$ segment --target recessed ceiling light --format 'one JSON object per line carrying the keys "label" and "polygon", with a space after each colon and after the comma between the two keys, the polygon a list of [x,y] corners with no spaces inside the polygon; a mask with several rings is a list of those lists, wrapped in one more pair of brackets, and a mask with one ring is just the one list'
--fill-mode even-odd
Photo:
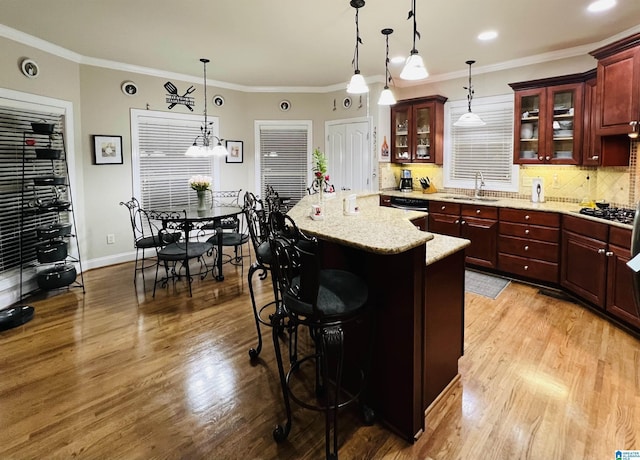
{"label": "recessed ceiling light", "polygon": [[602,12],[614,7],[617,4],[616,0],[596,0],[590,4],[586,9],[590,12]]}
{"label": "recessed ceiling light", "polygon": [[480,40],[485,41],[491,40],[496,38],[498,35],[497,31],[493,30],[488,30],[490,31],[485,31],[479,34],[477,38]]}
{"label": "recessed ceiling light", "polygon": [[395,64],[404,63],[406,59],[406,57],[402,56],[397,56],[390,58],[390,63]]}

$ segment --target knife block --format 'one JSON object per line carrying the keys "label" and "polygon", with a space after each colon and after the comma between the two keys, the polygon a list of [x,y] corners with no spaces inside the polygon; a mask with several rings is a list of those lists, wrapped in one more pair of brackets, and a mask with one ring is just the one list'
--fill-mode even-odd
{"label": "knife block", "polygon": [[436,193],[437,191],[436,187],[432,184],[430,184],[430,186],[425,189],[423,189],[423,194],[427,194]]}

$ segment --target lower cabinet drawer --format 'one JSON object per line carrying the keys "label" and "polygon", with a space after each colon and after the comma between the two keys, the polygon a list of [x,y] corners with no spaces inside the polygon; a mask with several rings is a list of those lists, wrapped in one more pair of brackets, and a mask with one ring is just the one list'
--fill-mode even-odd
{"label": "lower cabinet drawer", "polygon": [[556,263],[516,256],[508,254],[499,253],[498,258],[498,268],[503,271],[511,273],[517,276],[521,276],[551,283],[558,283],[559,277],[559,265]]}
{"label": "lower cabinet drawer", "polygon": [[509,236],[505,236],[501,234],[499,237],[498,247],[498,251],[502,253],[506,253],[532,259],[539,259],[551,262],[557,263],[559,259],[559,245],[555,243],[544,242]]}

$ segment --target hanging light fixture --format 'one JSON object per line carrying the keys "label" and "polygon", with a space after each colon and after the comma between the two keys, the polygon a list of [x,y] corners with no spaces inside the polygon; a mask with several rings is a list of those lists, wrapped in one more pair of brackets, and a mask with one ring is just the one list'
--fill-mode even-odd
{"label": "hanging light fixture", "polygon": [[487,125],[478,115],[473,113],[471,109],[471,103],[473,98],[474,92],[471,82],[471,65],[476,62],[473,60],[469,60],[465,62],[469,67],[468,87],[462,87],[468,90],[468,96],[467,94],[468,104],[468,112],[464,113],[454,124],[454,126],[461,127],[477,127]]}
{"label": "hanging light fixture", "polygon": [[389,57],[389,35],[393,33],[393,29],[385,28],[380,32],[385,36],[386,40],[386,46],[385,69],[385,85],[383,90],[380,95],[378,102],[379,105],[392,105],[396,103],[396,100],[393,94],[389,88],[388,84],[391,80],[391,76],[388,69]]}
{"label": "hanging light fixture", "polygon": [[359,46],[362,42],[359,33],[359,26],[358,17],[359,9],[365,5],[365,0],[351,0],[350,5],[356,9],[355,17],[356,33],[356,42],[353,63],[355,70],[347,87],[347,93],[354,94],[368,93],[369,89],[363,77],[360,73],[358,61],[359,55]]}
{"label": "hanging light fixture", "polygon": [[[211,136],[210,126],[214,122],[208,122],[207,117],[207,89],[206,66],[210,59],[202,58],[199,60],[203,63],[204,71],[204,97],[205,101],[204,106],[204,122],[200,129],[201,129],[201,134],[194,139],[193,145],[189,147],[185,154],[187,156],[207,157],[208,156],[223,156],[227,155],[227,150],[222,144],[222,139],[216,136]],[[199,139],[201,139],[201,144],[197,143]],[[215,139],[215,146],[214,143],[213,139]]]}
{"label": "hanging light fixture", "polygon": [[412,5],[412,9],[408,15],[408,19],[413,18],[413,47],[408,58],[406,60],[405,65],[399,77],[405,80],[421,80],[427,78],[429,75],[423,61],[416,48],[416,37],[420,38],[420,34],[417,30],[416,16],[415,12],[416,8],[416,1],[413,0]]}

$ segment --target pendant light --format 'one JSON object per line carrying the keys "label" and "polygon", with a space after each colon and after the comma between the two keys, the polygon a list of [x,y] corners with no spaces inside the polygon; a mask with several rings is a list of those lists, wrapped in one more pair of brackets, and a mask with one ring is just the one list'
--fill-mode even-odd
{"label": "pendant light", "polygon": [[468,104],[468,112],[463,114],[454,124],[454,126],[461,127],[477,127],[487,125],[478,115],[473,113],[471,109],[471,104],[474,92],[471,82],[471,65],[476,62],[473,60],[469,60],[465,62],[469,67],[468,87],[462,87],[468,90],[468,96],[467,94]]}
{"label": "pendant light", "polygon": [[415,12],[416,8],[416,0],[413,0],[412,5],[412,9],[408,15],[408,19],[413,18],[413,47],[402,71],[399,78],[406,80],[421,80],[427,78],[429,75],[423,61],[416,48],[416,37],[420,38],[420,34],[417,30],[416,16]]}
{"label": "pendant light", "polygon": [[[194,139],[193,145],[189,147],[185,154],[187,156],[199,157],[218,156],[223,156],[227,155],[227,150],[222,144],[222,139],[216,136],[211,136],[210,126],[214,122],[208,122],[207,117],[207,89],[206,64],[211,60],[204,58],[199,59],[203,63],[204,71],[204,97],[205,101],[204,106],[204,122],[200,129],[201,129],[201,134]],[[201,139],[201,143],[197,144],[199,139]],[[215,145],[213,145],[213,139],[215,139]]]}
{"label": "pendant light", "polygon": [[359,33],[359,26],[358,17],[359,9],[365,5],[365,0],[351,0],[350,4],[356,11],[355,15],[356,35],[356,41],[353,63],[355,70],[347,87],[347,93],[354,94],[360,94],[367,93],[369,89],[363,77],[360,73],[358,61],[359,55],[359,46],[362,42]]}
{"label": "pendant light", "polygon": [[383,90],[380,95],[378,102],[378,105],[392,105],[396,103],[396,100],[393,94],[389,88],[388,84],[391,80],[391,76],[388,69],[389,57],[389,35],[393,33],[393,29],[385,28],[380,32],[386,37],[386,46],[385,69],[385,85]]}

